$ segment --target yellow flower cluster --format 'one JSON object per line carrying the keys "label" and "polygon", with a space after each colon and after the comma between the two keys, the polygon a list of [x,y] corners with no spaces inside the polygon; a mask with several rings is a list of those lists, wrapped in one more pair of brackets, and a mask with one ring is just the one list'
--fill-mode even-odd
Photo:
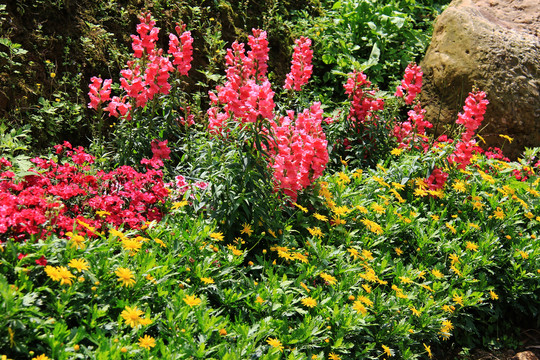
{"label": "yellow flower cluster", "polygon": [[275,246],[270,247],[271,252],[272,251],[276,251],[277,252],[279,257],[283,258],[286,260],[297,260],[303,263],[308,263],[309,261],[306,252],[306,255],[303,254],[299,252],[292,252],[288,247],[280,246],[275,245]]}
{"label": "yellow flower cluster", "polygon": [[74,276],[67,268],[68,267],[61,266],[55,267],[49,265],[44,268],[46,274],[54,281],[59,281],[61,285],[72,285]]}
{"label": "yellow flower cluster", "polygon": [[150,324],[153,322],[148,318],[143,318],[141,317],[144,313],[136,307],[132,307],[126,306],[124,310],[121,312],[120,316],[124,319],[125,323],[133,328],[140,326],[145,326]]}

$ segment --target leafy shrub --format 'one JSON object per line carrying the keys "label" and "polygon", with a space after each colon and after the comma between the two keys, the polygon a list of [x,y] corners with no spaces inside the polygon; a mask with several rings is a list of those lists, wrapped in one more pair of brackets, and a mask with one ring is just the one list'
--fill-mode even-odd
{"label": "leafy shrub", "polygon": [[[10,161],[0,157],[2,173],[1,172],[0,198],[3,210],[0,216],[0,232],[3,238],[20,241],[45,238],[53,233],[61,235],[70,233],[73,239],[82,239],[78,232],[93,236],[97,235],[104,224],[133,228],[140,228],[146,221],[159,220],[162,216],[162,208],[169,191],[164,184],[160,167],[163,163],[159,154],[145,162],[150,165],[146,172],[140,173],[127,166],[120,167],[108,173],[91,167],[95,159],[81,147],[73,149],[68,142],[55,147],[60,160],[37,158],[32,159],[33,166],[28,168],[21,179],[16,179]],[[19,173],[21,169],[13,169]],[[62,161],[64,155],[67,159]]]}
{"label": "leafy shrub", "polygon": [[395,82],[409,63],[420,61],[427,48],[430,38],[432,21],[441,10],[441,5],[448,4],[449,0],[440,2],[399,0],[386,1],[372,0],[353,1],[349,0],[325,1],[321,16],[314,19],[306,14],[294,24],[295,32],[311,37],[314,41],[315,69],[313,91],[338,104],[343,98],[341,87],[344,75],[354,70],[365,72],[373,82],[385,89]]}

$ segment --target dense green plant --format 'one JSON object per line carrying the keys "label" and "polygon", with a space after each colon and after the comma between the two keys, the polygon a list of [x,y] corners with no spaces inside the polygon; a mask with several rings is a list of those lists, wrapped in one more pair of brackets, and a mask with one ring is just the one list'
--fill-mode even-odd
{"label": "dense green plant", "polygon": [[[231,228],[237,239],[227,244],[223,226],[207,219],[208,211],[190,200],[173,203],[171,213],[160,223],[151,222],[141,231],[105,230],[96,237],[84,239],[84,248],[64,237],[52,236],[39,243],[4,242],[0,253],[1,335],[9,341],[0,343],[0,353],[10,357],[45,354],[48,358],[69,359],[81,357],[134,358],[182,358],[229,359],[256,357],[266,359],[377,359],[383,357],[410,359],[440,357],[452,344],[501,346],[505,340],[500,334],[512,335],[511,329],[499,320],[511,316],[536,316],[540,281],[540,244],[537,240],[540,230],[538,176],[532,173],[527,181],[516,181],[513,170],[530,171],[530,167],[478,155],[467,169],[449,168],[448,184],[441,192],[428,194],[424,182],[433,165],[448,155],[439,149],[423,156],[416,152],[404,152],[368,171],[343,167],[340,172],[322,178],[310,200],[298,205],[295,213],[281,229],[247,228],[239,233]],[[250,249],[254,238],[262,239],[265,246]]]}
{"label": "dense green plant", "polygon": [[27,171],[30,167],[32,165],[29,160],[30,158],[30,143],[31,139],[30,132],[30,126],[27,125],[18,129],[9,128],[4,122],[0,122],[0,152],[4,158],[14,164],[17,171],[16,176],[19,178],[28,174]]}
{"label": "dense green plant", "polygon": [[[180,173],[186,173],[195,180],[208,182],[207,192],[196,203],[196,207],[205,209],[209,216],[219,222],[219,226],[227,240],[231,241],[247,228],[257,231],[265,231],[270,228],[276,230],[281,227],[286,218],[286,213],[281,196],[274,188],[271,169],[267,166],[269,159],[265,144],[272,140],[261,135],[261,131],[265,126],[262,121],[245,126],[231,121],[228,126],[230,130],[224,138],[203,132],[196,134],[192,133],[193,138],[187,140],[183,147],[185,155],[182,160],[182,164],[186,169]],[[254,247],[260,238],[253,238],[248,242]]]}
{"label": "dense green plant", "polygon": [[441,4],[446,4],[450,1],[433,2],[429,1],[394,0],[390,1],[368,0],[356,1],[354,0],[324,1],[323,11],[320,17],[313,19],[305,14],[304,18],[296,22],[295,31],[311,37],[314,41],[315,60],[314,90],[339,101],[344,75],[354,70],[364,71],[373,82],[386,89],[395,81],[409,63],[420,61],[429,43],[433,18],[441,11]]}

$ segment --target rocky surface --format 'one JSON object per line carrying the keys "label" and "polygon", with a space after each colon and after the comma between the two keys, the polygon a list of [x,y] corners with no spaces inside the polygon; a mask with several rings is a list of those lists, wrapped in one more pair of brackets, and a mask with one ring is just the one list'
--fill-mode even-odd
{"label": "rocky surface", "polygon": [[[421,65],[425,75],[425,84],[421,100],[430,119],[439,119],[442,124],[453,124],[462,108],[465,98],[474,85],[487,92],[490,101],[481,133],[488,146],[503,146],[504,153],[515,159],[525,147],[540,146],[540,39],[540,0],[454,0],[436,21],[431,44]],[[515,138],[511,145],[498,135],[503,134]],[[439,133],[444,127],[438,125]]]}

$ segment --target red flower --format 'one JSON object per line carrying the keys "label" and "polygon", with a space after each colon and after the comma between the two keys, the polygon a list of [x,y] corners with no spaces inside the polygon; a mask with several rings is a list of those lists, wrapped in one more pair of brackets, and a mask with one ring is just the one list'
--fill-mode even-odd
{"label": "red flower", "polygon": [[35,261],[37,265],[46,266],[47,264],[47,259],[43,256],[39,257],[41,258],[35,260]]}
{"label": "red flower", "polygon": [[291,71],[287,75],[284,88],[289,90],[293,89],[296,91],[300,91],[302,86],[306,84],[311,76],[312,72],[312,64],[313,50],[310,49],[311,41],[309,38],[301,37],[295,41],[296,45],[294,48],[293,57],[291,64]]}
{"label": "red flower", "polygon": [[417,95],[421,92],[423,71],[422,73],[420,66],[413,63],[408,65],[405,71],[404,79],[401,81],[401,85],[398,86],[394,95],[394,96],[399,97],[404,97],[404,91],[406,92],[405,103],[409,105],[412,104]]}

